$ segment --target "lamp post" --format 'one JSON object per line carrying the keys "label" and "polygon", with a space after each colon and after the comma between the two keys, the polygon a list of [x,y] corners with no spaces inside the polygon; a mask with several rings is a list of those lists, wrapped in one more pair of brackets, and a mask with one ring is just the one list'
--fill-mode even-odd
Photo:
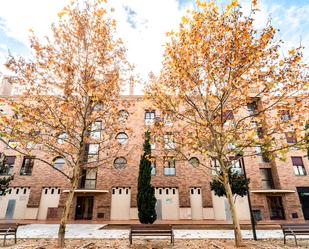
{"label": "lamp post", "polygon": [[[249,209],[250,214],[251,226],[252,226],[253,238],[255,240],[257,240],[256,229],[255,219],[254,219],[252,207],[251,203],[249,187],[248,185],[246,190],[247,194],[247,197]],[[242,156],[241,161],[242,159],[243,173],[246,180],[247,178],[245,167],[244,160]]]}

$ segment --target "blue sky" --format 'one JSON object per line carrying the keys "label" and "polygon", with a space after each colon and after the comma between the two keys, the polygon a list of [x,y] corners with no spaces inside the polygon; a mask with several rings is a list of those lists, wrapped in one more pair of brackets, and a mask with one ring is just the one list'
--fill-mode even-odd
{"label": "blue sky", "polygon": [[[188,8],[193,8],[195,1],[189,0],[110,0],[109,5],[115,8],[114,16],[117,21],[119,34],[123,39],[128,49],[128,57],[130,61],[136,64],[136,70],[146,81],[149,71],[159,72],[164,45],[166,41],[165,32],[169,31],[177,28],[182,16]],[[0,0],[0,72],[6,74],[7,72],[2,65],[4,62],[9,50],[16,55],[30,56],[30,52],[28,42],[28,33],[30,28],[34,30],[40,37],[50,34],[50,24],[57,20],[57,14],[61,9],[70,0]],[[256,26],[261,29],[271,15],[274,27],[281,29],[278,36],[285,41],[282,51],[283,52],[290,48],[299,44],[300,40],[305,47],[305,58],[308,63],[309,60],[309,0],[258,0],[260,10],[256,17]],[[238,0],[243,6],[244,13],[248,13],[250,6],[250,0]],[[229,0],[216,0],[221,6]]]}

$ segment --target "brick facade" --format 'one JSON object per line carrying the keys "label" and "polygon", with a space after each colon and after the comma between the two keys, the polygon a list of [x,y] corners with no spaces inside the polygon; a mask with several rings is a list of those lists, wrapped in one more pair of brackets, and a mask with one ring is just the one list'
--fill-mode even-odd
{"label": "brick facade", "polygon": [[[304,216],[299,196],[297,192],[297,187],[309,187],[309,175],[301,176],[297,176],[294,174],[291,156],[301,156],[303,161],[306,172],[309,173],[309,162],[304,153],[293,149],[288,155],[286,161],[281,161],[277,159],[270,163],[263,163],[260,156],[244,159],[247,175],[251,180],[250,186],[253,210],[260,210],[263,220],[270,220],[269,205],[267,201],[267,196],[278,196],[282,197],[285,219],[291,221],[302,221]],[[137,180],[140,156],[142,152],[143,136],[145,129],[144,114],[147,107],[144,103],[142,97],[133,96],[129,99],[135,103],[129,107],[128,127],[133,131],[129,138],[129,142],[124,147],[123,154],[118,155],[127,158],[127,166],[123,169],[115,169],[112,162],[108,165],[98,169],[97,174],[96,190],[105,190],[104,194],[91,192],[83,193],[76,193],[76,196],[94,196],[92,220],[109,220],[111,211],[112,188],[117,188],[126,187],[131,189],[131,200],[130,204],[131,208],[136,208]],[[188,162],[180,161],[176,161],[176,176],[165,176],[163,173],[163,160],[154,149],[152,154],[156,157],[156,175],[152,177],[152,183],[154,187],[159,188],[159,187],[178,188],[179,194],[179,208],[190,208],[190,188],[195,187],[201,188],[202,202],[203,208],[213,208],[213,202],[209,183],[211,179],[211,170],[200,167],[192,167]],[[68,189],[69,185],[67,180],[61,174],[45,164],[39,161],[35,161],[31,176],[24,176],[20,175],[20,170],[23,161],[23,157],[17,157],[14,166],[14,170],[15,178],[11,185],[13,187],[30,187],[31,190],[29,200],[27,204],[27,208],[39,208],[42,190],[45,187],[59,187],[62,191]],[[271,170],[274,182],[274,190],[270,190],[262,193],[257,193],[253,191],[263,190],[261,179],[260,168],[270,168]],[[58,215],[62,210],[67,194],[61,191],[60,201],[58,207]],[[0,143],[0,152],[4,152],[8,156],[13,156],[17,153],[6,148]],[[70,213],[70,219],[75,219],[76,204],[77,198],[74,198]],[[43,152],[38,149],[32,154],[41,156]],[[50,161],[54,160],[46,155],[45,159]]]}

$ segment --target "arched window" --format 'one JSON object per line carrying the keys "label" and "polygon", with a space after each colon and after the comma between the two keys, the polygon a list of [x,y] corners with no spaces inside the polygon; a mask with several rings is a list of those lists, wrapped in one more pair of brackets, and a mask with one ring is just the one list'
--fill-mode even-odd
{"label": "arched window", "polygon": [[57,143],[59,144],[63,144],[64,142],[67,138],[68,137],[66,133],[60,133],[57,138]]}
{"label": "arched window", "polygon": [[114,167],[117,169],[122,169],[126,167],[127,161],[124,157],[119,157],[115,159],[114,162]]}
{"label": "arched window", "polygon": [[122,123],[123,122],[128,118],[129,114],[126,110],[120,110],[118,114],[119,114],[119,119]]}
{"label": "arched window", "polygon": [[56,157],[53,161],[53,163],[54,167],[60,170],[62,169],[64,164],[65,164],[65,162],[64,158],[60,157]]}
{"label": "arched window", "polygon": [[126,143],[128,139],[128,135],[126,133],[122,132],[121,132],[117,134],[116,138],[118,142],[118,143],[123,144],[125,144]]}
{"label": "arched window", "polygon": [[193,157],[189,159],[189,163],[194,167],[198,167],[200,162],[199,163],[199,159],[195,157]]}

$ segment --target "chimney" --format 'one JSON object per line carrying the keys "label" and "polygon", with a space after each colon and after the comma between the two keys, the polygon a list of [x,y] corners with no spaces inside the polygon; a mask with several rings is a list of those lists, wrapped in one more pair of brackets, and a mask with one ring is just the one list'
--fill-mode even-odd
{"label": "chimney", "polygon": [[129,88],[129,95],[134,95],[134,80],[133,76],[130,77]]}

